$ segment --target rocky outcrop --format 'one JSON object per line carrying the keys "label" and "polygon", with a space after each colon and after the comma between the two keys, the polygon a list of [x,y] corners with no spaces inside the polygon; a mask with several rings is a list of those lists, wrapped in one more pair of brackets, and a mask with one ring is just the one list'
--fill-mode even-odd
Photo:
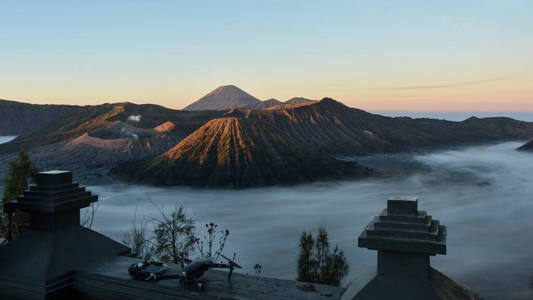
{"label": "rocky outcrop", "polygon": [[131,145],[133,138],[123,138],[113,139],[107,140],[91,136],[87,133],[85,133],[77,138],[65,144],[62,149],[67,151],[71,151],[84,146],[89,147],[111,151],[120,151],[127,148]]}
{"label": "rocky outcrop", "polygon": [[155,131],[162,132],[170,132],[174,130],[175,129],[175,125],[172,122],[168,121],[164,123],[155,127],[154,128]]}

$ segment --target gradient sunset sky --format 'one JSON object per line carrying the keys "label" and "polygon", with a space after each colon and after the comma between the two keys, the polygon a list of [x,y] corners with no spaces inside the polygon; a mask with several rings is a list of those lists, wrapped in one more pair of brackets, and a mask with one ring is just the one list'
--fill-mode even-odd
{"label": "gradient sunset sky", "polygon": [[220,85],[233,84],[261,99],[275,98],[283,100],[296,96],[318,99],[328,96],[354,107],[372,111],[533,111],[533,1],[227,1],[0,1],[0,98],[34,103],[95,104],[123,101],[158,104],[173,108],[182,108]]}

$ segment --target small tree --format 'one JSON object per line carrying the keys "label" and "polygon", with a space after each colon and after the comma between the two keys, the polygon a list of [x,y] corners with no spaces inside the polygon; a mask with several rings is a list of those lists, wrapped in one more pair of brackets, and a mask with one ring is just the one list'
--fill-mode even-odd
{"label": "small tree", "polygon": [[[3,210],[4,204],[17,199],[18,195],[21,195],[28,187],[28,180],[36,171],[36,169],[32,167],[32,163],[28,156],[22,148],[16,158],[10,161],[9,168],[5,180],[5,185],[2,198],[2,212]],[[27,213],[20,211],[15,211],[12,217],[12,228],[14,236],[19,235],[29,227]],[[4,211],[4,216],[2,222],[6,222],[7,217]],[[3,227],[7,231],[7,226],[5,223]],[[4,231],[2,235],[6,235]]]}
{"label": "small tree", "polygon": [[186,217],[183,206],[178,206],[169,217],[161,210],[162,219],[156,221],[154,231],[154,255],[164,262],[175,263],[181,263],[184,258],[188,258],[195,245],[196,238],[194,234],[195,225],[193,220]]}
{"label": "small tree", "polygon": [[316,274],[313,273],[316,272],[316,266],[314,265],[316,262],[313,258],[313,253],[314,241],[312,235],[302,231],[302,233],[299,246],[300,250],[300,254],[298,260],[298,274],[297,281],[312,282],[315,280]]}
{"label": "small tree", "polygon": [[22,194],[28,187],[28,179],[32,174],[34,170],[32,167],[32,163],[28,156],[22,148],[18,154],[16,158],[10,161],[8,170],[7,175],[5,179],[5,187],[3,193],[2,202],[6,203],[10,201],[16,200],[18,195]]}
{"label": "small tree", "polygon": [[315,242],[311,234],[303,232],[300,238],[299,248],[300,252],[298,260],[298,275],[297,280],[301,281],[318,283],[339,286],[342,279],[347,275],[349,268],[344,255],[343,251],[336,246],[332,253],[330,250],[330,246],[327,232],[324,228],[320,228]]}

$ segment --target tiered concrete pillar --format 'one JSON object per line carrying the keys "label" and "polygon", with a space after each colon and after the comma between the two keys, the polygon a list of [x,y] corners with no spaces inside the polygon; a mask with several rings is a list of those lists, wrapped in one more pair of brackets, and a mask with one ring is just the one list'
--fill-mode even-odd
{"label": "tiered concrete pillar", "polygon": [[74,275],[79,268],[108,259],[113,255],[129,253],[129,248],[87,228],[80,226],[80,209],[88,206],[97,200],[97,196],[72,181],[72,173],[67,171],[50,171],[38,173],[36,177],[37,185],[32,186],[19,197],[17,201],[9,203],[12,207],[29,213],[30,229],[0,248],[0,299],[46,299],[57,298],[66,293],[69,294],[74,284]]}
{"label": "tiered concrete pillar", "polygon": [[387,200],[387,207],[369,223],[358,239],[358,246],[378,251],[377,273],[369,282],[362,285],[354,294],[352,299],[441,299],[430,279],[430,256],[438,254],[446,254],[446,228],[424,211],[418,211],[418,198],[400,197],[394,197]]}

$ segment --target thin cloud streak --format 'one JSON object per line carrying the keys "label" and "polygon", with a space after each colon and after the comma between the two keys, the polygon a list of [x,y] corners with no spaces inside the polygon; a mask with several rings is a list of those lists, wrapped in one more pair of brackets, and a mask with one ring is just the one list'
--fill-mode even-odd
{"label": "thin cloud streak", "polygon": [[407,86],[395,86],[391,87],[371,88],[377,90],[403,90],[426,89],[437,89],[459,87],[466,86],[470,86],[492,82],[510,80],[515,79],[520,76],[528,74],[528,72],[533,64],[532,62],[527,62],[522,69],[510,74],[508,74],[505,76],[493,77],[482,79],[466,81],[451,83],[439,84],[429,85]]}
{"label": "thin cloud streak", "polygon": [[509,76],[507,77],[498,77],[485,79],[475,80],[460,82],[445,84],[426,85],[410,86],[401,86],[389,87],[377,88],[375,89],[392,90],[402,90],[425,89],[434,89],[449,88],[476,85],[491,82],[509,80],[515,76]]}

